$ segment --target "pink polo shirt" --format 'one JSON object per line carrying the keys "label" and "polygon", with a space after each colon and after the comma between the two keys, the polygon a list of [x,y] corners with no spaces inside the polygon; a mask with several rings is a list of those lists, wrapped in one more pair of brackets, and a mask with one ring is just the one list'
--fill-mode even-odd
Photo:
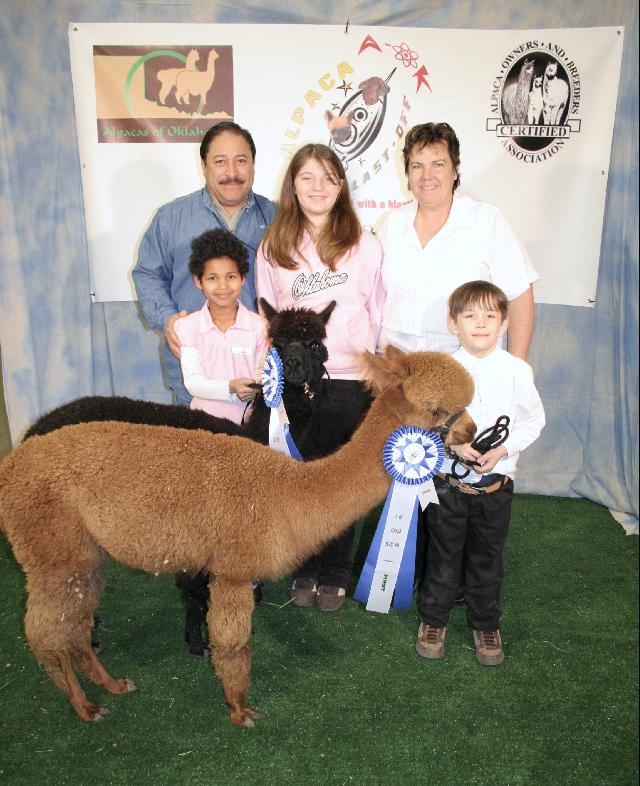
{"label": "pink polo shirt", "polygon": [[223,332],[212,322],[207,303],[198,311],[175,321],[174,328],[181,344],[181,365],[185,386],[192,397],[191,408],[203,410],[213,415],[228,418],[239,424],[246,405],[234,394],[229,392],[229,380],[243,377],[257,379],[263,355],[268,345],[266,322],[263,317],[250,311],[238,301],[238,310],[235,324]]}
{"label": "pink polo shirt", "polygon": [[381,323],[385,292],[381,281],[382,247],[378,240],[368,231],[363,231],[359,243],[337,262],[335,272],[331,271],[318,256],[315,246],[308,233],[304,234],[300,254],[293,254],[298,267],[292,271],[274,265],[265,258],[263,246],[259,247],[255,267],[256,286],[258,297],[263,297],[277,310],[303,306],[320,312],[333,299],[338,303],[328,322],[326,344],[329,356],[326,367],[331,379],[360,379],[356,356],[366,349],[375,353]]}

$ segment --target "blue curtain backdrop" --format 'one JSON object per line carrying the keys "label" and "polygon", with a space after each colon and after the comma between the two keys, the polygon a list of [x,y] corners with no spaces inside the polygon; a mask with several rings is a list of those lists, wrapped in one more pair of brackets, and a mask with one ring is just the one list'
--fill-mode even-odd
{"label": "blue curtain backdrop", "polygon": [[547,426],[541,438],[522,456],[517,491],[565,496],[582,496],[638,517],[638,0],[559,0],[552,4],[522,0],[372,0],[336,3],[299,0],[294,11],[289,1],[227,3],[149,0],[5,0],[0,5],[0,124],[0,339],[7,410],[14,443],[37,415],[73,398],[88,394],[121,395],[167,402],[171,400],[160,373],[158,336],[143,325],[136,303],[91,304],[78,149],[76,139],[67,30],[69,21],[100,22],[281,23],[375,25],[491,29],[526,29],[625,25],[626,29],[602,242],[595,309],[540,305],[530,359],[547,412]]}

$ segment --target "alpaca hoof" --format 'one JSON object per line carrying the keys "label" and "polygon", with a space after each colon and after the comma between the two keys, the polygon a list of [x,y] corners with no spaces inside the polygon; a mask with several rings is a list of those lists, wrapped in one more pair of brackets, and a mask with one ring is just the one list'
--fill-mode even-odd
{"label": "alpaca hoof", "polygon": [[97,641],[93,640],[91,642],[91,647],[94,653],[98,654],[104,651],[104,647]]}
{"label": "alpaca hoof", "polygon": [[205,645],[202,641],[187,640],[189,645],[189,651],[192,655],[200,657],[206,657],[210,656],[211,652],[210,646]]}
{"label": "alpaca hoof", "polygon": [[108,708],[100,706],[95,706],[95,710],[93,710],[90,719],[91,722],[97,722],[103,720],[104,718],[109,712]]}
{"label": "alpaca hoof", "polygon": [[93,615],[93,625],[94,629],[106,629],[106,623],[104,619],[98,615]]}
{"label": "alpaca hoof", "polygon": [[133,692],[137,690],[137,687],[133,681],[127,678],[126,677],[123,681],[125,686],[125,688],[124,692],[129,693]]}
{"label": "alpaca hoof", "polygon": [[126,693],[130,693],[138,689],[132,680],[125,678],[120,678],[122,679],[113,680],[104,684],[105,689],[114,695],[121,695]]}
{"label": "alpaca hoof", "polygon": [[234,725],[246,728],[255,728],[256,722],[260,717],[259,713],[252,709],[247,707],[246,707],[231,714],[231,720]]}

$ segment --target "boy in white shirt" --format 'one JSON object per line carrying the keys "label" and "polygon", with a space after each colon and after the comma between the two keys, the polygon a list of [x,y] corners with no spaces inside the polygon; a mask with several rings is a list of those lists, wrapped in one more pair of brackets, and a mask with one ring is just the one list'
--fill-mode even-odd
{"label": "boy in white shirt", "polygon": [[[509,526],[516,464],[519,454],[537,438],[545,422],[544,411],[533,380],[533,372],[527,363],[501,349],[498,342],[507,329],[508,300],[503,291],[488,281],[471,281],[457,288],[450,296],[448,326],[451,333],[458,336],[461,346],[453,355],[471,374],[475,383],[475,395],[468,410],[477,425],[478,434],[494,425],[501,416],[509,417],[509,435],[505,441],[482,454],[469,444],[457,445],[434,480],[440,504],[431,504],[427,510],[429,534],[426,569],[417,604],[421,619],[416,648],[419,655],[431,659],[443,658],[446,628],[461,578],[465,586],[468,625],[473,629],[476,658],[481,665],[499,665],[504,659],[500,630],[500,594],[503,571],[502,554]],[[465,577],[459,576],[465,554]]]}

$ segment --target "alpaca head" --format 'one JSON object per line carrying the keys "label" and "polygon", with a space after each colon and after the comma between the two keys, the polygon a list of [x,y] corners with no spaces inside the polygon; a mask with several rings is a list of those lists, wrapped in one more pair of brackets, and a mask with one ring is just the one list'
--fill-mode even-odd
{"label": "alpaca head", "polygon": [[419,352],[408,355],[393,346],[388,346],[383,357],[364,352],[363,361],[365,378],[373,391],[378,393],[392,389],[388,399],[396,414],[403,424],[429,429],[444,425],[455,413],[462,413],[449,429],[445,440],[446,444],[461,444],[471,441],[476,429],[475,423],[465,410],[470,403],[474,392],[474,383],[468,372],[449,354],[434,352]]}
{"label": "alpaca head", "polygon": [[326,335],[326,325],[336,305],[336,301],[332,301],[319,313],[307,308],[289,308],[278,312],[262,297],[259,302],[268,321],[268,334],[283,363],[286,384],[316,392],[325,373],[324,364],[329,357],[324,342]]}

